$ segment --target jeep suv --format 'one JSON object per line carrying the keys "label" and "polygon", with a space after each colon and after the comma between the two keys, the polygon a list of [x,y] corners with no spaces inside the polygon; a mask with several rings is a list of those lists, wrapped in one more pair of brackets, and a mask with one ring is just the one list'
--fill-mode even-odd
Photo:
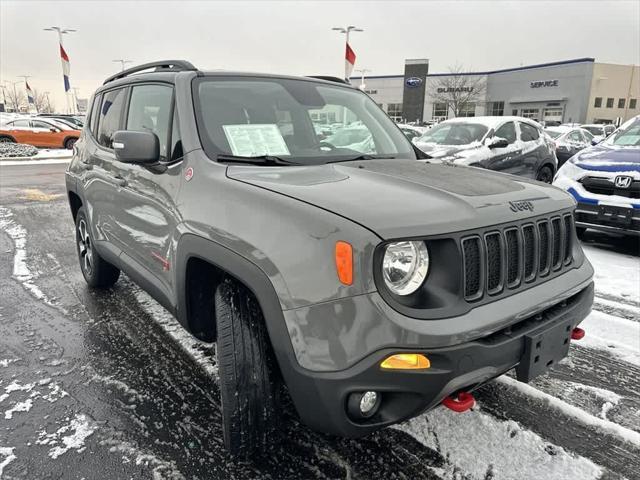
{"label": "jeep suv", "polygon": [[[320,431],[356,438],[442,404],[460,412],[471,406],[473,389],[514,368],[519,380],[530,381],[567,355],[570,341],[585,334],[577,326],[590,311],[593,297],[593,271],[576,240],[571,196],[559,189],[532,180],[453,164],[429,163],[369,96],[339,80],[225,72],[201,72],[185,61],[163,61],[129,69],[107,79],[92,98],[89,116],[65,176],[81,270],[90,288],[106,288],[117,282],[121,270],[163,305],[198,339],[216,343],[225,445],[232,453],[246,455],[270,443],[285,405],[293,405],[304,423]],[[334,118],[339,127],[368,129],[375,151],[365,154],[318,138],[312,119],[320,115]]]}

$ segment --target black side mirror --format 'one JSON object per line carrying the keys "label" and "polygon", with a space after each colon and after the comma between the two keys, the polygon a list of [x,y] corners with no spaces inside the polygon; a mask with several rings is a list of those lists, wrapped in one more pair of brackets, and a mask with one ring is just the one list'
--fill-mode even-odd
{"label": "black side mirror", "polygon": [[144,164],[152,164],[158,162],[159,156],[159,140],[156,134],[146,131],[116,131],[113,136],[112,144],[117,159],[123,163]]}
{"label": "black side mirror", "polygon": [[493,137],[489,142],[487,146],[491,149],[500,148],[506,148],[509,144],[507,140],[503,138],[497,137]]}
{"label": "black side mirror", "polygon": [[57,128],[53,127],[52,126],[49,130],[51,131],[49,132],[55,133],[59,131]]}

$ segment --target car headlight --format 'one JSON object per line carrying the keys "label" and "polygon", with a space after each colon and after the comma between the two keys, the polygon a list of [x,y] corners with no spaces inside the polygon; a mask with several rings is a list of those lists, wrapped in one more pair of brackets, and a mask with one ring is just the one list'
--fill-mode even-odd
{"label": "car headlight", "polygon": [[408,295],[416,291],[423,283],[427,275],[429,268],[429,256],[427,248],[423,241],[402,241],[391,243],[387,245],[383,259],[382,269],[385,283],[392,292],[398,295]]}
{"label": "car headlight", "polygon": [[570,160],[563,164],[563,165],[558,171],[556,175],[556,179],[561,178],[568,178],[573,180],[577,180],[581,178],[585,174],[585,170],[577,166]]}

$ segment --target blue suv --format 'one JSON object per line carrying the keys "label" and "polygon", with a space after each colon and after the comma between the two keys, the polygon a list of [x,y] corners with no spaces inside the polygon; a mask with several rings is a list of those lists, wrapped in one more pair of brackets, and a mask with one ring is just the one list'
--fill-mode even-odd
{"label": "blue suv", "polygon": [[640,236],[640,115],[628,121],[604,141],[592,147],[580,151],[560,168],[554,180],[554,184],[572,194],[578,204],[575,214],[577,233],[582,234],[587,228],[598,230]]}

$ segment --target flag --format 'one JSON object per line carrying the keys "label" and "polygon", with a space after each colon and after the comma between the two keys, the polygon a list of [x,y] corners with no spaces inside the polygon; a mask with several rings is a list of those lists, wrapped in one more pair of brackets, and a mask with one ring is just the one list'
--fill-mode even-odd
{"label": "flag", "polygon": [[345,63],[345,71],[346,75],[345,79],[348,80],[350,77],[354,67],[356,59],[356,56],[354,52],[351,48],[347,42],[346,46]]}
{"label": "flag", "polygon": [[70,89],[70,82],[69,78],[70,74],[70,66],[69,59],[61,43],[60,45],[60,51],[62,64],[65,92],[68,92]]}
{"label": "flag", "polygon": [[26,85],[27,99],[29,104],[35,104],[33,91],[32,90],[27,81],[25,80]]}

